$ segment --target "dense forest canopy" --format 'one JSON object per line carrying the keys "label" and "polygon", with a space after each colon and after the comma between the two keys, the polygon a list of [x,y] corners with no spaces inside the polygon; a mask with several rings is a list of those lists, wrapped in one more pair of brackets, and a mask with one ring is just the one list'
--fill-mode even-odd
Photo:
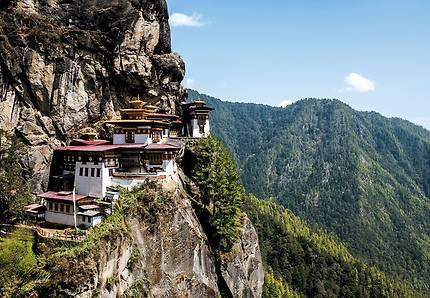
{"label": "dense forest canopy", "polygon": [[297,102],[285,108],[279,108],[262,105],[226,102],[189,90],[190,99],[201,97],[216,110],[211,115],[211,125],[214,133],[219,136],[233,153],[237,161],[242,180],[247,190],[262,198],[273,198],[309,223],[322,227],[336,234],[355,255],[402,279],[411,279],[418,288],[429,288],[430,281],[430,132],[401,119],[384,117],[374,112],[358,112],[338,100],[326,100],[308,99]]}
{"label": "dense forest canopy", "polygon": [[198,197],[200,204],[195,206],[201,221],[206,228],[209,235],[212,239],[216,248],[221,252],[227,253],[232,251],[234,244],[238,242],[241,231],[243,214],[242,209],[244,197],[244,190],[239,177],[234,159],[229,151],[215,136],[200,140],[194,147],[191,155],[195,158],[186,159],[188,163],[192,164],[190,175],[200,190]]}
{"label": "dense forest canopy", "polygon": [[246,212],[253,222],[257,229],[263,258],[267,265],[264,293],[265,297],[363,297],[418,297],[420,294],[413,291],[407,283],[391,278],[381,272],[377,268],[369,266],[352,255],[344,245],[340,243],[335,237],[320,229],[313,229],[309,227],[289,210],[283,208],[273,201],[263,201],[248,195],[246,202]]}
{"label": "dense forest canopy", "polygon": [[250,194],[245,193],[239,179],[235,163],[225,146],[217,138],[211,137],[200,141],[193,148],[193,159],[186,159],[187,163],[192,165],[192,178],[199,188],[201,196],[195,198],[202,202],[203,211],[197,206],[197,211],[203,223],[207,222],[210,230],[209,237],[217,243],[222,252],[230,251],[234,243],[238,241],[242,205],[245,201],[244,210],[254,224],[259,236],[259,242],[266,271],[263,297],[391,297],[395,296],[408,297],[416,297],[420,294],[414,292],[408,283],[388,276],[377,269],[354,257],[336,237],[320,229],[312,229],[289,210],[282,207],[273,201],[263,201]]}

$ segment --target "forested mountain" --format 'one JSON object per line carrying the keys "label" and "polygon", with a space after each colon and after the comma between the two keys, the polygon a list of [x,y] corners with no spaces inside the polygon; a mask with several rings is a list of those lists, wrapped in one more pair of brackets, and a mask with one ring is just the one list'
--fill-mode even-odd
{"label": "forested mountain", "polygon": [[[229,259],[229,253],[240,250],[239,246],[235,245],[241,228],[240,219],[245,214],[251,219],[257,231],[262,258],[265,264],[265,284],[263,290],[263,297],[271,298],[282,297],[419,297],[420,293],[413,291],[409,282],[397,280],[381,272],[376,268],[354,257],[342,243],[334,236],[321,229],[311,228],[291,212],[273,201],[264,201],[244,192],[239,177],[233,157],[217,138],[210,137],[199,142],[192,150],[194,158],[187,158],[185,162],[192,166],[191,176],[202,194],[193,197],[198,201],[193,201],[196,211],[207,230],[210,239],[215,240],[213,247],[219,247],[222,255],[221,259]],[[241,208],[246,213],[240,212]]]}
{"label": "forested mountain", "polygon": [[272,201],[263,201],[251,196],[247,197],[245,207],[246,212],[253,222],[258,232],[262,256],[266,264],[266,275],[263,296],[272,298],[277,297],[419,297],[420,293],[414,292],[409,284],[392,278],[382,273],[376,268],[368,265],[354,257],[344,245],[340,243],[335,237],[322,230],[310,228],[289,210],[282,207]]}
{"label": "forested mountain", "polygon": [[386,272],[411,281],[419,288],[429,288],[430,281],[430,132],[401,119],[389,119],[373,112],[358,112],[337,100],[324,100],[308,99],[297,102],[285,108],[278,108],[262,105],[224,102],[189,90],[190,99],[201,97],[215,109],[211,123],[214,133],[220,137],[235,155],[243,182],[247,190],[258,196],[266,198],[272,197],[306,221],[336,234],[354,254]]}

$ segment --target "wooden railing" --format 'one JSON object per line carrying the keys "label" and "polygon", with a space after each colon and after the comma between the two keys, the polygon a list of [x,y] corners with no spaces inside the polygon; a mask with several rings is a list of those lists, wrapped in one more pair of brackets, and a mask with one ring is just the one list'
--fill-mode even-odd
{"label": "wooden railing", "polygon": [[73,232],[68,232],[65,230],[55,230],[55,232],[51,232],[42,228],[38,226],[29,225],[23,224],[16,225],[4,224],[0,224],[0,228],[2,226],[11,228],[15,227],[19,228],[30,229],[36,232],[40,237],[57,239],[61,240],[70,241],[81,241],[85,239],[87,235],[77,235]]}

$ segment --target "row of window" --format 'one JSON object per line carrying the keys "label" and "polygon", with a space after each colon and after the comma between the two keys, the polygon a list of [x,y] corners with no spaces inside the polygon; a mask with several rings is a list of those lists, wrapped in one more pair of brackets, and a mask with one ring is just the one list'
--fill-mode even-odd
{"label": "row of window", "polygon": [[[135,132],[131,131],[126,131],[125,134],[125,142],[128,143],[135,143]],[[151,136],[154,142],[157,143],[161,140],[162,133],[160,131],[156,131],[151,133]]]}
{"label": "row of window", "polygon": [[92,168],[84,167],[86,168],[80,167],[79,170],[79,176],[94,177],[101,177],[101,169],[99,168]]}
{"label": "row of window", "polygon": [[88,223],[91,223],[91,217],[87,216],[82,216],[82,221],[85,222],[87,220]]}
{"label": "row of window", "polygon": [[73,171],[75,170],[75,165],[70,165],[66,164],[64,167],[64,170]]}
{"label": "row of window", "polygon": [[64,161],[67,162],[75,162],[76,158],[75,156],[70,156],[64,155]]}
{"label": "row of window", "polygon": [[[73,210],[71,205],[67,204],[57,203],[49,202],[48,205],[48,211],[52,211],[66,213],[73,213]],[[87,216],[82,216],[82,220],[83,222],[88,221],[86,222],[91,223],[91,217]]]}
{"label": "row of window", "polygon": [[65,163],[75,163],[76,161],[80,161],[84,163],[89,162],[93,162],[96,164],[103,161],[103,158],[101,157],[83,156],[64,155],[63,159]]}
{"label": "row of window", "polygon": [[[131,131],[131,132],[138,134],[147,134],[149,135],[151,131],[147,129],[137,129],[139,130]],[[125,134],[125,133],[130,131],[131,130],[125,130],[117,129],[113,132],[116,134]]]}
{"label": "row of window", "polygon": [[51,211],[67,213],[72,213],[73,211],[70,204],[65,204],[49,202],[48,205],[48,210]]}

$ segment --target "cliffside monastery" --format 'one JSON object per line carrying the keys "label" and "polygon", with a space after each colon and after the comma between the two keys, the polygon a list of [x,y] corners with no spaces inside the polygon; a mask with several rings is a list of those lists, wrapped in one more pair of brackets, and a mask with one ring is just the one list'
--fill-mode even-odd
{"label": "cliffside monastery", "polygon": [[118,187],[130,188],[148,180],[177,180],[177,159],[183,149],[182,139],[187,138],[197,139],[206,137],[210,134],[209,114],[213,109],[209,107],[201,100],[182,104],[183,116],[155,112],[157,108],[137,99],[130,102],[131,108],[120,110],[121,118],[105,122],[112,126],[113,136],[113,141],[95,139],[95,134],[87,133],[82,138],[73,140],[69,146],[59,148],[54,152],[50,175],[49,191],[39,195],[40,204],[33,204],[26,207],[26,213],[35,222],[44,221],[49,224],[67,226],[91,227],[101,222],[104,217],[109,213],[115,201],[119,197]]}

